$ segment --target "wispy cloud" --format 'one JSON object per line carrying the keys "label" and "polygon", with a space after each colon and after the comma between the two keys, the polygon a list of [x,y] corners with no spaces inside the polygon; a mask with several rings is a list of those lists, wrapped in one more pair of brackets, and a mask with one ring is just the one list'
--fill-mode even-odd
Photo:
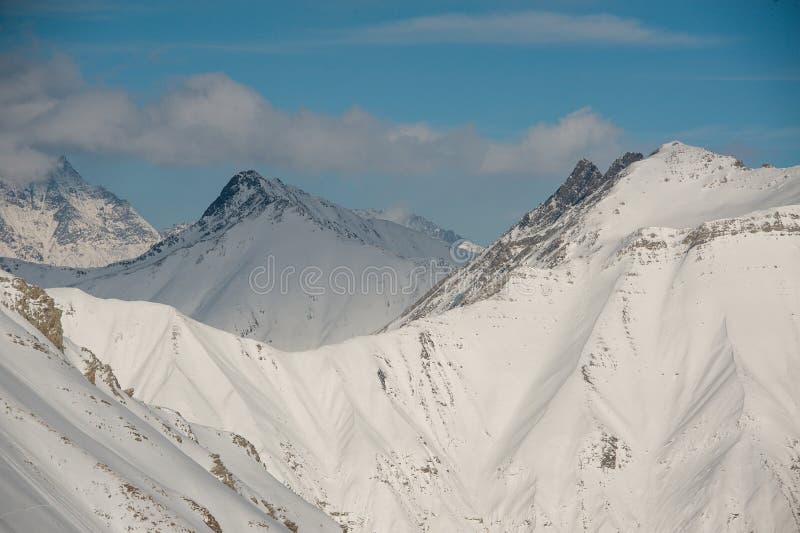
{"label": "wispy cloud", "polygon": [[120,50],[137,50],[157,48],[163,50],[187,50],[191,49],[244,54],[282,54],[307,52],[320,48],[336,46],[401,46],[424,45],[465,45],[534,46],[538,45],[677,46],[683,47],[716,45],[728,41],[722,37],[710,35],[699,35],[650,27],[639,19],[622,17],[610,14],[576,15],[530,10],[520,12],[492,13],[472,15],[456,13],[396,20],[367,26],[311,31],[294,39],[283,40],[209,41],[115,43],[89,44],[73,43],[65,45],[75,52],[113,53]]}
{"label": "wispy cloud", "polygon": [[620,149],[617,142],[622,132],[610,121],[586,107],[568,114],[554,123],[536,123],[512,140],[497,140],[483,136],[471,125],[441,130],[424,123],[400,123],[384,120],[356,107],[338,116],[310,111],[292,112],[277,108],[256,91],[220,73],[197,74],[183,79],[169,90],[143,105],[125,91],[86,85],[74,63],[67,56],[56,56],[44,62],[30,61],[15,55],[0,57],[0,177],[21,181],[42,177],[52,157],[65,151],[137,157],[164,165],[192,165],[222,162],[259,162],[274,168],[294,172],[332,175],[435,176],[508,175],[535,177],[564,172],[579,158],[586,156],[607,160]]}
{"label": "wispy cloud", "polygon": [[565,44],[662,45],[694,46],[720,43],[719,37],[696,35],[653,28],[634,18],[625,18],[609,14],[573,15],[542,11],[523,11],[518,12],[481,14],[477,15],[459,14],[448,14],[407,19],[348,30],[335,42],[355,44],[406,45],[427,44],[484,44],[507,45]]}

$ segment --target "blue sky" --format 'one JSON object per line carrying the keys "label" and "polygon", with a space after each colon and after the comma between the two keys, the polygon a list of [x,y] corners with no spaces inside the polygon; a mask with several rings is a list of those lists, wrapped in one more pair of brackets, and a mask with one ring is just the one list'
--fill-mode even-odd
{"label": "blue sky", "polygon": [[[136,5],[101,1],[2,3],[0,25],[4,80],[6,124],[15,125],[0,133],[0,169],[5,175],[34,173],[43,157],[65,153],[88,181],[102,184],[128,200],[157,227],[196,219],[236,169],[253,168],[350,207],[406,207],[484,244],[492,240],[557,187],[580,156],[589,156],[603,166],[624,150],[648,151],[673,138],[736,155],[752,166],[767,161],[782,166],[800,163],[800,3],[795,0],[755,0],[710,2],[506,2],[228,2],[223,10],[212,2],[173,2]],[[13,104],[23,111],[40,105],[47,115],[13,114]]]}

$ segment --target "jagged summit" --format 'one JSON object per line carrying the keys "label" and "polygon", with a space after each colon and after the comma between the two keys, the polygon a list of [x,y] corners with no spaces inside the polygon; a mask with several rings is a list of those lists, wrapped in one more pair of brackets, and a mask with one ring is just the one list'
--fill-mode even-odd
{"label": "jagged summit", "polygon": [[576,165],[571,173],[564,183],[559,188],[553,196],[556,200],[569,205],[575,205],[597,188],[603,179],[603,175],[599,170],[595,164],[587,159],[581,159]]}
{"label": "jagged summit", "polygon": [[584,158],[579,161],[565,181],[552,196],[534,210],[524,215],[517,227],[522,228],[535,224],[540,226],[544,224],[551,224],[560,217],[568,208],[578,205],[591,195],[602,188],[608,188],[628,166],[643,159],[642,153],[627,152],[612,163],[604,175],[593,162]]}
{"label": "jagged summit", "polygon": [[313,219],[313,209],[308,206],[318,200],[301,190],[286,184],[278,178],[266,178],[253,169],[239,172],[231,177],[218,196],[208,207],[197,224],[206,236],[226,229],[248,217],[261,215],[269,206],[274,206],[276,217],[284,210],[291,207],[300,213]]}
{"label": "jagged summit", "polygon": [[558,190],[538,207],[524,215],[521,220],[484,251],[479,258],[444,281],[406,313],[403,322],[491,297],[503,288],[516,270],[527,267],[550,268],[592,260],[614,253],[615,247],[635,237],[636,232],[648,227],[685,228],[713,218],[738,215],[737,206],[746,201],[754,205],[788,205],[798,200],[796,169],[748,169],[735,157],[717,154],[708,150],[674,141],[663,145],[645,159],[640,153],[628,152],[613,162],[604,175],[590,160],[582,159]]}
{"label": "jagged summit", "polygon": [[86,267],[102,266],[139,255],[159,240],[160,236],[129,204],[102,187],[87,183],[63,155],[48,175],[36,182],[20,183],[12,181],[0,181],[0,255],[30,261],[63,266]]}
{"label": "jagged summit", "polygon": [[[48,176],[48,179],[55,182],[59,182],[63,184],[75,184],[86,185],[79,173],[74,168],[65,156],[63,155],[58,158],[55,166]],[[103,188],[98,186],[98,188],[104,189]]]}
{"label": "jagged summit", "polygon": [[214,217],[233,211],[247,211],[264,200],[267,196],[267,181],[253,169],[236,173],[223,188],[219,195],[209,206],[203,214],[201,218]]}
{"label": "jagged summit", "polygon": [[564,183],[559,188],[553,196],[557,201],[567,205],[576,205],[604,185],[616,179],[623,170],[633,163],[643,159],[642,153],[628,152],[615,160],[605,173],[601,173],[597,166],[586,158],[580,160]]}
{"label": "jagged summit", "polygon": [[643,159],[644,158],[643,154],[636,152],[627,152],[614,161],[604,175],[604,181],[610,181],[614,180],[630,165]]}

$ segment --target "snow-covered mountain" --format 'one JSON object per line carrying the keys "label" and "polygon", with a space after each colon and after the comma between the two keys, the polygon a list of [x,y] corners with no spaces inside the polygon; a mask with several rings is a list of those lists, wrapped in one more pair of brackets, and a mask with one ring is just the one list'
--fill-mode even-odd
{"label": "snow-covered mountain", "polygon": [[56,269],[4,259],[5,267],[42,286],[75,286],[100,297],[155,301],[168,304],[205,323],[285,349],[306,349],[376,331],[399,315],[451,270],[460,254],[452,253],[447,243],[388,221],[358,217],[354,212],[308,194],[277,179],[265,179],[252,170],[235,174],[197,222],[155,245],[141,257],[99,269]]}
{"label": "snow-covered mountain", "polygon": [[11,532],[190,531],[342,531],[322,511],[301,499],[268,473],[266,465],[253,445],[240,435],[188,422],[177,411],[148,405],[130,397],[134,391],[121,389],[112,369],[91,351],[73,342],[61,327],[62,313],[42,290],[0,271],[0,497],[0,529]]}
{"label": "snow-covered mountain", "polygon": [[356,213],[365,218],[385,220],[393,222],[426,234],[434,238],[440,239],[451,244],[457,241],[465,239],[453,231],[442,228],[431,221],[419,215],[413,213],[401,208],[391,208],[383,209],[369,208],[355,210]]}
{"label": "snow-covered mountain", "polygon": [[555,195],[532,211],[473,262],[437,286],[390,331],[304,352],[284,353],[255,340],[242,339],[191,320],[169,307],[153,303],[101,300],[74,289],[49,290],[63,311],[64,335],[111,366],[123,387],[134,387],[134,399],[180,411],[187,421],[238,433],[252,442],[272,475],[353,531],[791,531],[800,528],[800,287],[800,167],[748,169],[734,159],[675,142],[664,145],[647,159],[628,153],[605,173],[583,160]]}
{"label": "snow-covered mountain", "polygon": [[33,262],[78,267],[97,267],[138,256],[159,240],[161,236],[129,204],[101,187],[87,184],[63,156],[55,168],[44,180],[22,185],[0,178],[0,256],[13,257]]}
{"label": "snow-covered mountain", "polygon": [[370,208],[368,209],[358,209],[354,211],[364,218],[390,221],[411,229],[425,234],[433,238],[442,240],[463,250],[465,254],[469,254],[470,259],[484,249],[479,245],[467,240],[452,230],[444,229],[428,219],[402,208],[392,208],[382,209]]}

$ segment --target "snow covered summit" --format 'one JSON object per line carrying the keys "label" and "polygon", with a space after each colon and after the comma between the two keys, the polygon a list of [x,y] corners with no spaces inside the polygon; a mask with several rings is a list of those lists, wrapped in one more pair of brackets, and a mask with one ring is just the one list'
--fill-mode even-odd
{"label": "snow covered summit", "polygon": [[0,255],[41,263],[77,267],[97,267],[138,256],[160,239],[159,234],[127,203],[101,187],[87,184],[63,156],[53,171],[42,181],[24,184],[0,179]]}

